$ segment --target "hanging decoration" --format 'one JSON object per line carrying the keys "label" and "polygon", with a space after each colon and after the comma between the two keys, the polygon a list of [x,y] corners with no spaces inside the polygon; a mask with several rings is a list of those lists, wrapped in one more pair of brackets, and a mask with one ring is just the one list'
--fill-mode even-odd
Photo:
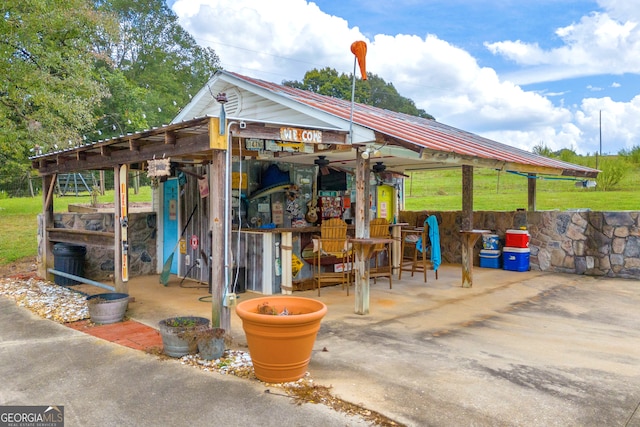
{"label": "hanging decoration", "polygon": [[170,158],[156,159],[155,158],[147,161],[148,166],[147,173],[148,177],[152,178],[155,177],[169,176],[171,172],[170,163]]}

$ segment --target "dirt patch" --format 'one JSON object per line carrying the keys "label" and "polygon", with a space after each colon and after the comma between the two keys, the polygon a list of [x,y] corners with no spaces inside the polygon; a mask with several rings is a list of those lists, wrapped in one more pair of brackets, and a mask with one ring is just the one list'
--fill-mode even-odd
{"label": "dirt patch", "polygon": [[13,277],[34,277],[37,273],[37,261],[36,257],[26,257],[19,260],[10,263],[4,264],[0,264],[0,278]]}

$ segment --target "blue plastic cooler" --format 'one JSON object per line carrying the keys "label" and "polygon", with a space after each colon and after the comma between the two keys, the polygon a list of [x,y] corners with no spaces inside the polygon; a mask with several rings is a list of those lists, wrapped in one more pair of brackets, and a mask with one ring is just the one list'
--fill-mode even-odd
{"label": "blue plastic cooler", "polygon": [[503,269],[513,271],[517,271],[521,272],[529,270],[530,254],[530,248],[503,247]]}

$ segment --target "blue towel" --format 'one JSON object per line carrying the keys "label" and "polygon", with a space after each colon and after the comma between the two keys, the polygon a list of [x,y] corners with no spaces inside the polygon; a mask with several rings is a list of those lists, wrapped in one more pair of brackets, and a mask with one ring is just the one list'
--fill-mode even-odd
{"label": "blue towel", "polygon": [[429,227],[429,235],[431,242],[431,261],[432,261],[434,270],[437,271],[441,263],[441,251],[440,244],[439,229],[436,217],[432,215],[427,218],[426,221]]}
{"label": "blue towel", "polygon": [[[425,221],[424,225],[428,227],[430,243],[431,243],[431,249],[430,258],[433,265],[434,271],[437,271],[441,262],[441,253],[439,231],[437,219],[434,215],[430,215]],[[422,237],[416,243],[417,250],[421,252],[428,249],[428,246],[423,248]]]}

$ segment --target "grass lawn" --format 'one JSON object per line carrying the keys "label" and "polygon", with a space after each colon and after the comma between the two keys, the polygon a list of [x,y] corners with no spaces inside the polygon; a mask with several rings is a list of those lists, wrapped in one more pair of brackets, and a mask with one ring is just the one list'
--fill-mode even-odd
{"label": "grass lawn", "polygon": [[[597,211],[640,210],[640,169],[635,169],[627,175],[615,191],[600,191],[595,188],[576,188],[575,181],[555,177],[537,180],[536,203],[537,210],[591,209]],[[444,171],[410,172],[405,187],[405,210],[460,210],[462,205],[461,170],[442,170]],[[514,211],[518,208],[527,208],[527,178],[523,176],[486,169],[475,169],[474,174],[474,210]]]}
{"label": "grass lawn", "polygon": [[[26,197],[22,198],[10,198],[0,199],[0,264],[7,264],[28,256],[35,256],[37,252],[37,216],[42,210],[43,201],[41,197]],[[69,204],[91,204],[91,196],[85,193],[85,195],[75,196],[56,197],[54,201],[54,211],[59,212],[67,212]],[[132,202],[140,202],[151,201],[151,187],[141,187],[137,195],[130,191],[128,199]],[[104,196],[99,196],[98,203],[114,203],[114,191],[107,191]]]}

